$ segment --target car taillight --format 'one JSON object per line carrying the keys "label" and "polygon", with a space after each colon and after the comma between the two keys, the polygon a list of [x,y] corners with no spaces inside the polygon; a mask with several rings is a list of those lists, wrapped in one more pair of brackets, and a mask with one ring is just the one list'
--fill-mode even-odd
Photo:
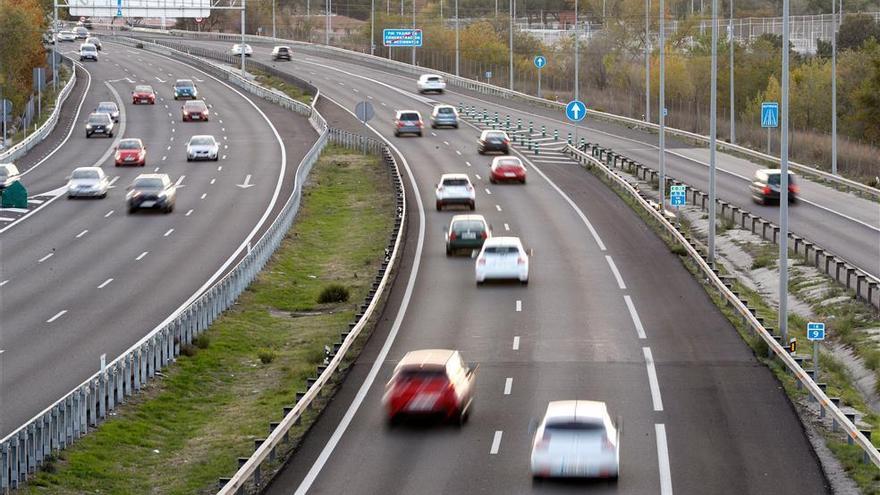
{"label": "car taillight", "polygon": [[437,190],[439,191],[437,192],[441,192],[445,189],[444,188],[441,184],[440,186],[438,186]]}
{"label": "car taillight", "polygon": [[480,265],[485,265],[486,263],[486,259],[482,257],[480,258],[478,258],[477,263]]}
{"label": "car taillight", "polygon": [[523,265],[525,262],[525,258],[521,257],[519,257],[517,261],[517,262],[519,265]]}
{"label": "car taillight", "polygon": [[762,191],[764,195],[769,195],[771,192],[771,188],[768,186],[764,186],[763,191]]}
{"label": "car taillight", "polygon": [[510,140],[505,138],[503,141],[504,144],[509,144],[510,141],[508,141]]}
{"label": "car taillight", "polygon": [[416,123],[417,127],[422,128],[423,126],[423,122],[419,121]]}
{"label": "car taillight", "polygon": [[115,157],[117,159],[121,158],[121,152],[117,151],[116,150]]}
{"label": "car taillight", "polygon": [[451,240],[455,240],[457,237],[456,233],[455,231],[451,231],[449,235],[449,239]]}
{"label": "car taillight", "polygon": [[790,184],[789,187],[789,191],[793,193],[799,193],[799,186],[792,184]]}
{"label": "car taillight", "polygon": [[603,439],[603,449],[606,450],[612,450],[614,449],[614,445],[610,440],[606,434]]}
{"label": "car taillight", "polygon": [[145,156],[145,149],[141,149],[138,153],[138,155],[141,159],[142,158]]}
{"label": "car taillight", "polygon": [[207,111],[209,110],[206,110],[202,112],[202,115],[207,117],[209,112]]}
{"label": "car taillight", "polygon": [[483,239],[487,239],[488,237],[488,232],[484,230],[484,231],[481,232],[481,238]]}
{"label": "car taillight", "polygon": [[397,121],[397,127],[399,128],[404,126],[404,122],[400,121]]}
{"label": "car taillight", "polygon": [[474,188],[470,185],[467,185],[466,188],[468,191],[472,191],[473,189]]}

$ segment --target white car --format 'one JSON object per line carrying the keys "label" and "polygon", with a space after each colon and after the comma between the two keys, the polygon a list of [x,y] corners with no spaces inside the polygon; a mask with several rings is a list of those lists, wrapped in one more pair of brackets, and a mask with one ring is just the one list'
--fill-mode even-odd
{"label": "white car", "polygon": [[94,197],[105,198],[109,187],[109,180],[101,167],[77,167],[68,178],[67,191],[68,200],[75,197]]}
{"label": "white car", "polygon": [[56,34],[57,41],[62,42],[74,42],[76,39],[76,34],[71,31],[61,31]]}
{"label": "white car", "polygon": [[531,453],[530,464],[532,474],[535,478],[558,477],[592,477],[617,479],[619,475],[620,443],[620,428],[611,420],[605,402],[578,400],[550,401],[544,417],[536,431]]}
{"label": "white car", "polygon": [[502,280],[518,280],[524,285],[528,284],[529,278],[529,257],[519,237],[491,237],[484,242],[475,264],[475,276],[477,285],[481,285],[486,281],[491,279]]}
{"label": "white car", "polygon": [[[242,44],[234,44],[230,50],[230,54],[234,56],[240,56],[242,53]],[[251,46],[247,44],[244,44],[244,53],[246,57],[252,56],[253,50]]]}
{"label": "white car", "polygon": [[468,206],[470,210],[475,210],[475,190],[467,174],[454,173],[452,174],[443,174],[435,190],[436,202],[436,207],[437,211],[442,210],[444,206],[451,205],[463,205]]}
{"label": "white car", "polygon": [[98,52],[96,46],[92,44],[84,43],[80,45],[80,50],[79,57],[80,61],[89,60],[98,61]]}
{"label": "white car", "polygon": [[419,93],[436,92],[442,94],[446,87],[446,82],[441,76],[431,74],[421,75],[417,83]]}
{"label": "white car", "polygon": [[210,160],[217,161],[219,158],[219,144],[212,135],[197,135],[191,137],[186,147],[187,161],[200,160]]}

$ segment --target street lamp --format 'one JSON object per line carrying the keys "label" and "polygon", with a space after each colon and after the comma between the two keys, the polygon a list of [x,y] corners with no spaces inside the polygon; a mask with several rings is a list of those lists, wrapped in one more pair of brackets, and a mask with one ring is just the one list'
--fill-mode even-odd
{"label": "street lamp", "polygon": [[650,9],[650,0],[645,0],[645,122],[651,122],[650,113],[650,32],[650,21],[649,17]]}
{"label": "street lamp", "polygon": [[574,45],[575,59],[574,70],[575,74],[574,81],[574,100],[579,100],[579,50],[578,27],[578,0],[575,0],[574,19]]}
{"label": "street lamp", "polygon": [[459,0],[455,0],[455,75],[459,77],[460,59],[460,25],[458,8],[459,4]]}
{"label": "street lamp", "polygon": [[783,12],[782,21],[783,25],[782,52],[782,78],[780,120],[780,175],[779,194],[780,214],[779,249],[779,304],[778,323],[784,343],[788,342],[787,303],[788,289],[788,204],[789,190],[788,165],[789,151],[788,147],[789,111],[789,53],[790,31],[789,22],[790,0],[783,0]]}
{"label": "street lamp", "polygon": [[709,209],[708,215],[709,219],[708,260],[710,264],[714,264],[715,256],[716,212],[716,177],[716,150],[717,128],[717,54],[718,32],[718,0],[712,0],[712,32],[710,98],[710,142]]}
{"label": "street lamp", "polygon": [[659,0],[659,64],[660,68],[659,83],[659,166],[660,170],[659,181],[659,195],[661,212],[665,210],[665,116],[665,10],[665,0]]}
{"label": "street lamp", "polygon": [[513,55],[514,47],[514,36],[513,36],[515,12],[515,0],[510,0],[509,12],[510,16],[509,37],[509,89],[513,90],[514,84],[514,59]]}
{"label": "street lamp", "polygon": [[836,69],[837,27],[835,7],[835,1],[832,0],[832,19],[831,23],[832,33],[832,79],[831,83],[832,89],[832,145],[831,149],[832,157],[831,169],[833,174],[837,176],[837,100]]}
{"label": "street lamp", "polygon": [[[416,24],[416,0],[412,0],[412,28],[415,32]],[[415,66],[416,64],[416,48],[414,45],[412,48],[412,65]]]}
{"label": "street lamp", "polygon": [[736,142],[735,125],[735,118],[736,114],[735,105],[735,67],[734,63],[735,49],[735,42],[733,26],[734,4],[734,0],[729,0],[730,16],[728,25],[729,39],[728,45],[730,53],[729,54],[729,83],[730,87],[729,94],[730,102],[729,106],[730,116],[730,133],[729,137],[731,145]]}

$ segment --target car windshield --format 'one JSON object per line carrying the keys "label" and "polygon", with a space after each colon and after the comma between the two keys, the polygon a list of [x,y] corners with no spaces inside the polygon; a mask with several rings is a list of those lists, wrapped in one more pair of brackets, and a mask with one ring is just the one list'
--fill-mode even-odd
{"label": "car windshield", "polygon": [[122,140],[119,144],[119,149],[126,150],[138,150],[142,147],[139,142],[135,140]]}
{"label": "car windshield", "polygon": [[462,178],[448,178],[443,180],[443,186],[465,186],[469,183],[468,179]]}
{"label": "car windshield", "polygon": [[202,111],[207,109],[204,103],[200,101],[192,101],[185,103],[184,108],[188,111]]}
{"label": "car windshield", "polygon": [[140,178],[135,180],[134,184],[134,188],[139,189],[160,189],[164,188],[162,179],[156,178]]}
{"label": "car windshield", "polygon": [[98,172],[94,170],[75,170],[72,175],[72,179],[97,179],[99,176]]}
{"label": "car windshield", "polygon": [[210,145],[214,144],[214,139],[210,137],[193,137],[190,142],[190,145]]}
{"label": "car windshield", "polygon": [[191,80],[179,80],[177,82],[176,80],[174,87],[180,89],[184,89],[191,88],[194,86]]}
{"label": "car windshield", "polygon": [[[774,173],[772,174],[768,174],[768,183],[772,185],[779,185],[781,178],[781,173]],[[788,177],[790,185],[795,183],[794,174],[789,173]]]}
{"label": "car windshield", "polygon": [[484,253],[494,255],[498,255],[519,254],[519,249],[515,246],[490,246],[486,248]]}
{"label": "car windshield", "polygon": [[601,432],[605,429],[603,424],[599,422],[584,422],[561,420],[563,421],[556,421],[549,423],[545,426],[545,431],[553,431],[586,432]]}
{"label": "car windshield", "polygon": [[415,121],[420,120],[419,114],[415,113],[402,113],[400,117],[400,120],[409,121]]}
{"label": "car windshield", "polygon": [[450,107],[441,107],[437,110],[438,114],[452,114],[454,113],[454,109]]}
{"label": "car windshield", "polygon": [[89,123],[94,124],[104,124],[109,123],[110,119],[109,115],[103,113],[94,114],[90,115],[89,119]]}
{"label": "car windshield", "polygon": [[485,230],[483,222],[476,220],[466,220],[454,222],[453,227],[453,231],[481,231]]}
{"label": "car windshield", "polygon": [[148,86],[137,86],[135,89],[136,92],[143,93],[152,93],[153,91],[152,87]]}

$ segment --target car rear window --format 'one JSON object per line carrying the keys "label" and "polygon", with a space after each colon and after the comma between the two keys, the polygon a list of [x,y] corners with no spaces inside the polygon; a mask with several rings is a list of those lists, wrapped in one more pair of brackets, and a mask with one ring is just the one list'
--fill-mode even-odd
{"label": "car rear window", "polygon": [[153,92],[152,87],[148,86],[136,86],[135,91],[138,92],[151,93]]}
{"label": "car rear window", "polygon": [[552,431],[589,432],[600,432],[605,430],[604,424],[597,422],[560,421],[554,421],[545,425],[545,431]]}
{"label": "car rear window", "polygon": [[[772,185],[780,185],[781,173],[775,173],[773,174],[768,174],[768,183]],[[788,179],[790,184],[795,184],[795,176],[789,172]]]}
{"label": "car rear window", "polygon": [[136,150],[141,148],[139,141],[130,140],[122,140],[119,144],[119,149],[128,150]]}
{"label": "car rear window", "polygon": [[504,160],[500,160],[497,162],[497,166],[502,167],[522,167],[522,163],[519,160],[515,159],[506,159]]}
{"label": "car rear window", "polygon": [[98,172],[91,170],[78,170],[74,171],[71,177],[74,179],[98,179]]}
{"label": "car rear window", "polygon": [[443,180],[443,186],[464,186],[468,185],[469,181],[463,178],[448,178]]}
{"label": "car rear window", "polygon": [[486,247],[485,252],[487,254],[496,254],[500,255],[515,254],[519,254],[519,249],[515,246],[489,246],[491,247]]}
{"label": "car rear window", "polygon": [[194,137],[193,139],[192,137],[190,144],[193,145],[210,145],[214,143],[213,139],[206,137]]}
{"label": "car rear window", "polygon": [[503,139],[506,137],[504,133],[500,132],[490,132],[486,134],[486,138],[489,139]]}
{"label": "car rear window", "polygon": [[438,113],[441,114],[452,114],[454,113],[454,109],[450,107],[442,107],[438,109]]}
{"label": "car rear window", "polygon": [[415,113],[404,113],[400,115],[400,120],[413,121],[421,120],[419,114]]}
{"label": "car rear window", "polygon": [[188,80],[179,80],[175,82],[175,88],[188,88],[193,86],[193,85],[192,81]]}
{"label": "car rear window", "polygon": [[158,178],[141,178],[135,180],[134,185],[135,188],[144,189],[159,189],[163,188],[163,181]]}
{"label": "car rear window", "polygon": [[286,47],[280,47],[276,50],[280,53],[286,53],[290,50]]}
{"label": "car rear window", "polygon": [[435,77],[429,77],[426,79],[430,82],[439,82],[442,80],[438,77],[434,76]]}
{"label": "car rear window", "polygon": [[93,45],[86,45],[81,47],[81,51],[96,51],[96,47]]}
{"label": "car rear window", "polygon": [[486,229],[482,221],[475,220],[466,220],[454,222],[453,226],[453,230],[458,231],[475,231],[480,232]]}
{"label": "car rear window", "polygon": [[203,102],[199,101],[189,101],[184,104],[185,109],[190,110],[205,110],[206,106]]}
{"label": "car rear window", "polygon": [[97,107],[98,111],[107,112],[115,111],[119,109],[118,108],[115,104],[111,103],[102,103]]}

